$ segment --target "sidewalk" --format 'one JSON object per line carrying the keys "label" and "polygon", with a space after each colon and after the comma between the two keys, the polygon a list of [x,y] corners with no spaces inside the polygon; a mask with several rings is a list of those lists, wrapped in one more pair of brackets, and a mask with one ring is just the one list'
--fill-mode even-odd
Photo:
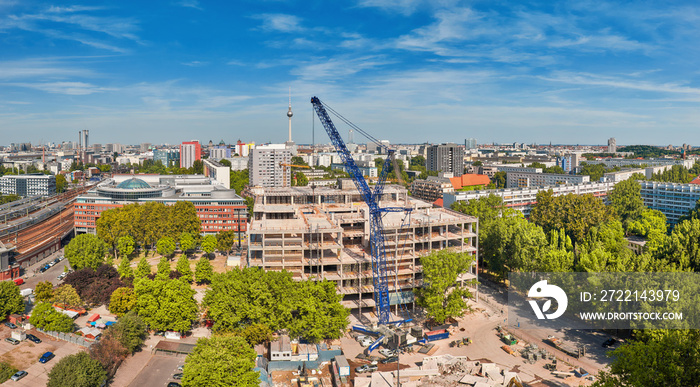
{"label": "sidewalk", "polygon": [[161,339],[160,337],[149,335],[149,336],[142,347],[140,352],[137,352],[132,356],[126,359],[121,365],[115,374],[114,379],[110,386],[115,387],[127,387],[145,367],[152,357],[152,349]]}

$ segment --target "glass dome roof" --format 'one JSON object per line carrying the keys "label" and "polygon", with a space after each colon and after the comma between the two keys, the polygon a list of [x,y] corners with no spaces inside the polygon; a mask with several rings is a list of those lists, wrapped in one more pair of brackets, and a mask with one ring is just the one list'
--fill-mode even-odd
{"label": "glass dome roof", "polygon": [[147,189],[152,188],[149,184],[142,180],[137,178],[132,178],[124,181],[119,184],[118,184],[116,188],[125,189]]}

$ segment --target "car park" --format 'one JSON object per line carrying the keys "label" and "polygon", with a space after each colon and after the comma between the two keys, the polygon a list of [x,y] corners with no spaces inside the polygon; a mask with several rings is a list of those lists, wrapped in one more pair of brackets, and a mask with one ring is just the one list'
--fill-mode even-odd
{"label": "car park", "polygon": [[356,368],[355,371],[358,373],[373,372],[378,370],[378,368],[376,365],[366,364]]}
{"label": "car park", "polygon": [[5,324],[4,325],[11,329],[16,329],[17,327],[16,325],[8,321],[3,323]]}
{"label": "car park", "polygon": [[26,339],[35,343],[38,344],[42,342],[39,338],[32,334],[27,334],[26,337]]}
{"label": "car park", "polygon": [[28,374],[27,372],[22,370],[15,373],[11,378],[12,381],[18,381],[24,377]]}
{"label": "car park", "polygon": [[43,364],[44,363],[46,363],[56,356],[51,352],[46,352],[40,357],[39,362]]}
{"label": "car park", "polygon": [[6,338],[5,341],[14,345],[16,345],[20,344],[20,341],[14,338],[10,337]]}

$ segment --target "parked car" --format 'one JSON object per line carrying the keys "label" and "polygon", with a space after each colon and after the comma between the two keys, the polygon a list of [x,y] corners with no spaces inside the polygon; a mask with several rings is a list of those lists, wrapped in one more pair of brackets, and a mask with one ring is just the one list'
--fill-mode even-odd
{"label": "parked car", "polygon": [[32,334],[27,334],[26,337],[26,339],[35,343],[38,344],[42,342],[39,338]]}
{"label": "parked car", "polygon": [[392,356],[381,360],[381,363],[384,364],[398,362],[398,356]]}
{"label": "parked car", "polygon": [[617,342],[617,340],[612,338],[610,338],[603,342],[602,347],[604,348],[608,348],[614,346]]}
{"label": "parked car", "polygon": [[14,345],[16,345],[20,344],[20,341],[14,338],[10,337],[6,338],[5,341]]}
{"label": "parked car", "polygon": [[184,365],[180,365],[177,367],[177,371],[182,372],[184,369]]}
{"label": "parked car", "polygon": [[46,363],[55,357],[55,355],[51,352],[46,352],[40,357],[39,362],[43,364],[44,363]]}
{"label": "parked car", "polygon": [[16,329],[17,327],[16,325],[8,321],[7,321],[3,323],[5,324],[4,325],[10,328],[11,329]]}
{"label": "parked car", "polygon": [[28,374],[27,372],[22,370],[15,373],[11,378],[12,381],[18,381],[24,377]]}
{"label": "parked car", "polygon": [[373,342],[372,338],[368,337],[367,337],[362,341],[360,342],[361,346],[366,347],[370,346]]}
{"label": "parked car", "polygon": [[167,386],[168,387],[182,387],[181,384],[180,384],[176,382],[169,382]]}
{"label": "parked car", "polygon": [[366,364],[356,368],[355,370],[357,373],[372,372],[379,370],[377,369],[379,368],[375,365]]}
{"label": "parked car", "polygon": [[173,379],[179,380],[182,379],[183,375],[183,373],[177,373],[173,375]]}

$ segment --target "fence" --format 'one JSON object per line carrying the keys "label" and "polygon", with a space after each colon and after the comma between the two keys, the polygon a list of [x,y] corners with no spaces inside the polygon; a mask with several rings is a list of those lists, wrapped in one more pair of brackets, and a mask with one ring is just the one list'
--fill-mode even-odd
{"label": "fence", "polygon": [[39,331],[45,334],[53,337],[60,340],[67,341],[74,344],[84,347],[89,348],[95,341],[87,341],[84,337],[70,333],[59,332],[53,331],[45,331],[39,328],[35,328]]}

